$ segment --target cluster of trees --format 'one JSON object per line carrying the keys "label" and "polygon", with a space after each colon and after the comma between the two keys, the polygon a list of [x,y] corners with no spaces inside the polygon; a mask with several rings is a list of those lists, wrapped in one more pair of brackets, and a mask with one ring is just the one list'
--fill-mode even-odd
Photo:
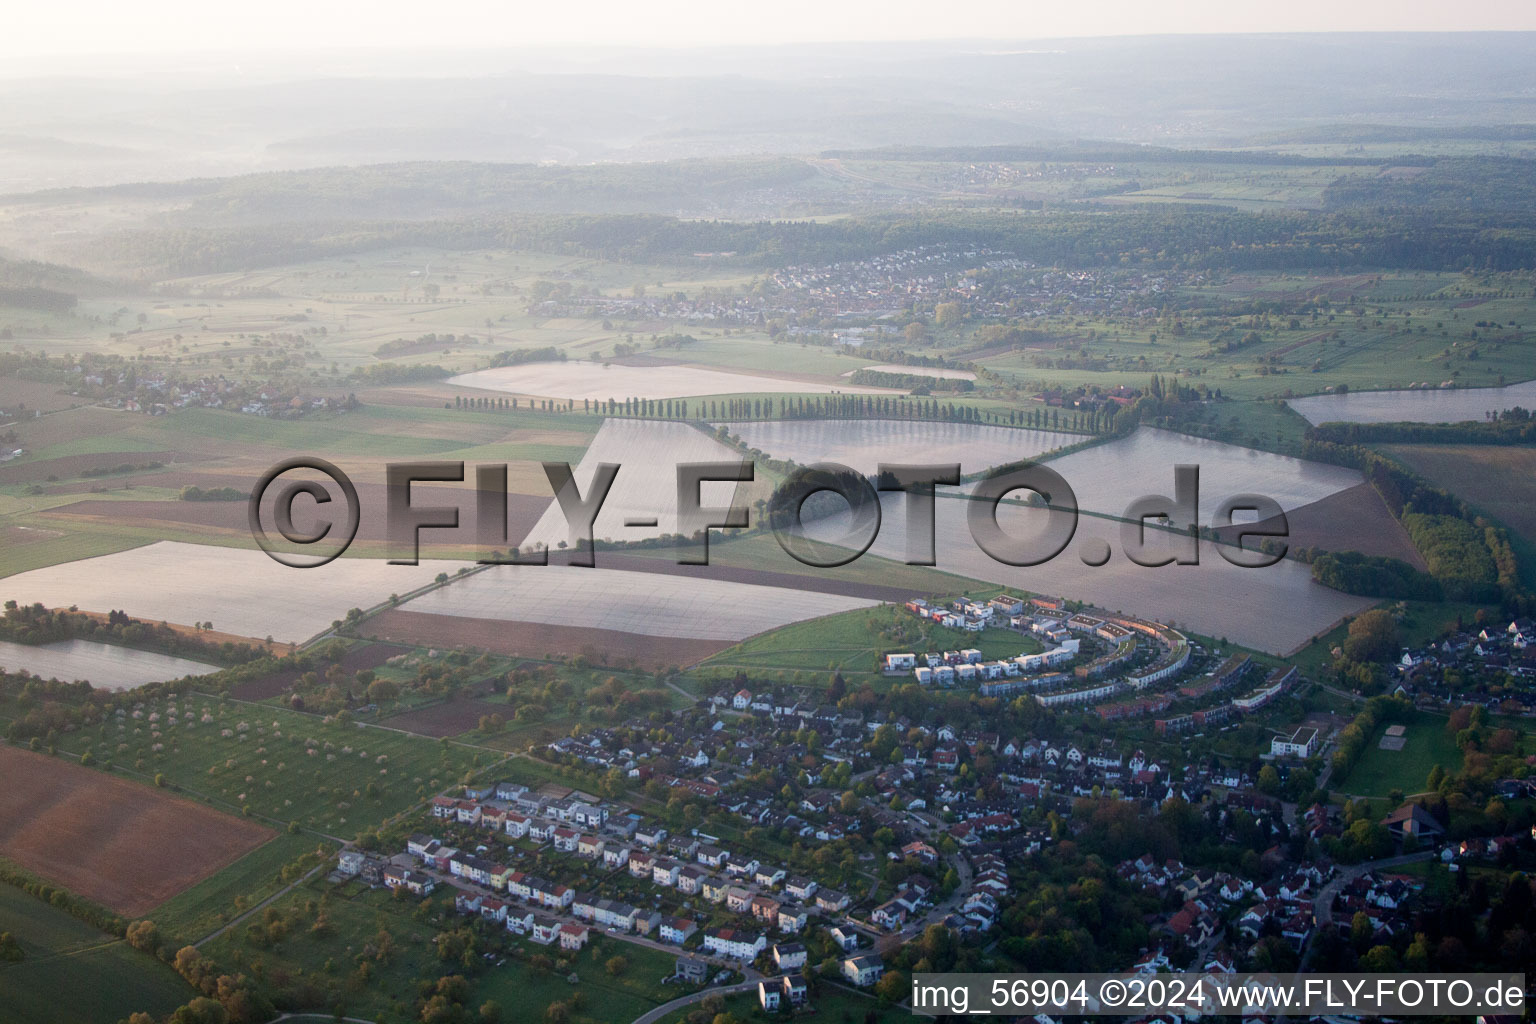
{"label": "cluster of trees", "polygon": [[[200,994],[167,1017],[167,1024],[253,1024],[270,1019],[276,1012],[271,1002],[247,975],[222,973],[216,963],[193,946],[184,946],[169,963]],[[127,1018],[127,1024],[156,1024],[150,1014],[139,1012]]]}
{"label": "cluster of trees", "polygon": [[1311,561],[1311,574],[1314,580],[1336,590],[1357,595],[1405,600],[1438,601],[1443,598],[1443,590],[1434,577],[1399,559],[1386,556],[1366,555],[1351,551],[1318,554]]}
{"label": "cluster of trees", "polygon": [[31,309],[58,314],[68,313],[77,305],[78,297],[73,294],[40,287],[10,287],[0,286],[0,305]]}
{"label": "cluster of trees", "polygon": [[1347,777],[1371,740],[1378,725],[1403,720],[1413,710],[1410,703],[1398,697],[1376,696],[1368,700],[1362,709],[1345,729],[1340,732],[1331,764],[1334,778],[1342,780]]}
{"label": "cluster of trees", "polygon": [[248,500],[249,496],[247,492],[238,488],[230,487],[203,488],[196,485],[187,485],[180,490],[179,499],[183,501],[196,502],[212,502],[243,501]]}
{"label": "cluster of trees", "polygon": [[968,379],[928,376],[917,373],[898,373],[868,369],[861,369],[856,371],[850,379],[855,385],[903,389],[925,394],[932,391],[951,391],[959,393],[968,393],[975,390],[975,383]]}
{"label": "cluster of trees", "polygon": [[1455,600],[1472,601],[1499,600],[1500,593],[1497,587],[1499,572],[1488,544],[1487,530],[1458,517],[1407,512],[1401,520],[1415,546],[1424,557],[1432,576],[1441,583],[1447,596]]}
{"label": "cluster of trees", "polygon": [[0,638],[22,644],[35,645],[73,639],[84,639],[213,660],[225,665],[245,664],[262,657],[265,652],[255,644],[216,641],[174,630],[166,623],[151,623],[133,618],[118,610],[111,611],[105,620],[71,610],[50,610],[38,602],[26,606],[12,600],[5,602],[3,615],[0,619]]}
{"label": "cluster of trees", "polygon": [[[404,364],[381,362],[367,364],[354,369],[349,375],[350,380],[361,386],[380,386],[443,379],[453,374],[438,364]],[[355,396],[349,394],[345,408],[356,408]]]}
{"label": "cluster of trees", "polygon": [[473,344],[477,341],[473,336],[467,335],[461,337],[451,333],[440,335],[434,332],[421,335],[415,339],[397,338],[381,344],[375,349],[374,354],[377,358],[384,359],[440,348],[444,349],[455,344]]}
{"label": "cluster of trees", "polygon": [[508,350],[497,353],[492,359],[490,365],[494,368],[515,366],[539,362],[564,362],[567,358],[565,351],[554,346]]}

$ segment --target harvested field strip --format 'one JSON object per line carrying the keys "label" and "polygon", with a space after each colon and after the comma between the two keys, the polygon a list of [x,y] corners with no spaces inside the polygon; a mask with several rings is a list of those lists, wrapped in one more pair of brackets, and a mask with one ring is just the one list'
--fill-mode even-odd
{"label": "harvested field strip", "polygon": [[[1292,548],[1315,547],[1334,552],[1353,551],[1403,560],[1422,570],[1427,568],[1403,526],[1391,514],[1372,484],[1363,483],[1287,512],[1288,542]],[[1235,542],[1240,526],[1217,530],[1218,537],[1229,543]]]}
{"label": "harvested field strip", "polygon": [[[758,536],[747,542],[736,542],[723,538],[711,542],[711,565],[681,565],[655,552],[601,551],[596,553],[595,561],[598,568],[693,578],[860,598],[878,602],[906,601],[915,595],[956,591],[979,585],[974,582],[931,572],[927,579],[909,581],[909,586],[887,585],[836,575],[797,563],[785,556],[783,561],[803,571],[774,571],[742,565],[720,564],[727,560],[712,557],[717,551],[724,555],[738,551],[747,543],[762,541],[782,556],[782,551],[771,538]],[[554,552],[550,558],[551,565],[568,564],[571,557],[568,553]],[[924,573],[922,568],[892,565],[893,570]]]}
{"label": "harvested field strip", "polygon": [[[595,652],[634,660],[639,667],[650,670],[673,666],[688,666],[730,646],[730,641],[653,636],[610,630],[439,614],[428,614],[391,608],[366,620],[360,629],[365,635],[381,640],[442,648],[466,647],[512,656],[538,658]],[[388,721],[388,725],[409,728],[397,719]]]}
{"label": "harvested field strip", "polygon": [[78,894],[126,916],[138,916],[233,861],[275,834],[269,828],[211,810],[192,801],[41,754],[0,746],[0,775],[7,783],[0,791],[0,854]]}
{"label": "harvested field strip", "polygon": [[597,568],[506,566],[487,569],[415,598],[402,607],[414,612],[598,629],[637,634],[707,640],[735,641],[788,623],[877,603],[865,599],[728,582]]}

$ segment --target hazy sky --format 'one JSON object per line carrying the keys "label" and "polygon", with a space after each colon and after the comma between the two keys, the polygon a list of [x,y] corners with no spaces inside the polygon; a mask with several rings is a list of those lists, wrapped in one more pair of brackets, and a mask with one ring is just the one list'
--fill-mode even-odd
{"label": "hazy sky", "polygon": [[656,46],[745,45],[829,41],[953,39],[1021,39],[1072,36],[1231,32],[1536,30],[1536,4],[1526,0],[1195,0],[1090,0],[1068,4],[1057,0],[917,0],[590,0],[579,2],[508,0],[266,0],[256,3],[230,3],[217,0],[24,0],[8,5],[0,40],[0,57],[40,57],[65,54],[242,51],[301,48],[508,47],[571,44]]}

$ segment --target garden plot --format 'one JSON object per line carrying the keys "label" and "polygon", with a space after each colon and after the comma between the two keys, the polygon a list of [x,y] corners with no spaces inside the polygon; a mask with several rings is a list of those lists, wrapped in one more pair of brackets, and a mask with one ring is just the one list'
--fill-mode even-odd
{"label": "garden plot", "polygon": [[448,384],[511,394],[572,400],[619,401],[636,396],[647,399],[666,399],[713,395],[770,393],[823,394],[896,394],[896,390],[757,375],[681,364],[633,366],[570,361],[495,368],[458,375],[448,380]]}
{"label": "garden plot", "polygon": [[1245,492],[1268,496],[1288,512],[1364,482],[1358,470],[1318,463],[1143,426],[1127,438],[1088,448],[1049,462],[1049,467],[1060,474],[1074,490],[1080,509],[1120,516],[1131,502],[1144,495],[1174,495],[1174,466],[1189,463],[1200,467],[1199,523],[1209,526],[1214,511],[1228,497]]}
{"label": "garden plot", "polygon": [[12,671],[25,671],[45,679],[54,678],[64,681],[89,680],[98,689],[124,690],[150,683],[206,674],[220,670],[218,666],[154,652],[137,650],[88,640],[71,640],[33,646],[0,641],[0,667]]}
{"label": "garden plot", "polygon": [[382,560],[341,558],[319,568],[295,569],[279,564],[260,551],[165,541],[121,552],[25,572],[0,581],[4,599],[100,612],[119,609],[136,618],[186,625],[210,620],[219,631],[255,638],[270,636],[281,642],[301,642],[323,630],[353,607],[368,607],[431,582],[439,572],[454,572],[467,563],[423,560],[418,566],[395,566]]}
{"label": "garden plot", "polygon": [[900,364],[878,364],[863,367],[843,373],[843,377],[850,377],[861,370],[865,370],[884,373],[926,377],[938,379],[947,379],[975,381],[977,378],[974,372],[966,370],[947,368],[937,368]]}
{"label": "garden plot", "polygon": [[1506,410],[1517,406],[1529,409],[1536,407],[1536,380],[1501,387],[1441,389],[1435,388],[1376,391],[1351,391],[1345,394],[1328,394],[1288,400],[1288,404],[1311,423],[1338,422],[1376,423],[1381,422],[1417,422],[1440,423],[1486,420],[1486,413]]}
{"label": "garden plot", "polygon": [[402,610],[435,615],[579,627],[642,635],[708,640],[735,641],[793,622],[878,604],[868,599],[683,576],[553,565],[549,566],[501,566],[485,570],[405,603]]}
{"label": "garden plot", "polygon": [[[634,541],[677,532],[677,466],[690,463],[740,461],[743,455],[689,424],[666,421],[611,419],[606,420],[573,473],[582,497],[587,497],[599,463],[609,463],[621,466],[594,525],[593,534],[598,540]],[[733,502],[746,508],[768,493],[769,483],[760,479],[752,483],[704,482],[699,490],[703,507],[725,507]],[[551,502],[520,546],[527,547],[573,545],[575,541],[558,502]],[[654,525],[625,526],[630,521],[654,521]]]}
{"label": "garden plot", "polygon": [[747,444],[777,459],[789,459],[806,466],[818,462],[840,463],[866,474],[874,474],[879,463],[910,464],[960,463],[964,474],[1036,456],[1084,440],[1080,434],[964,423],[892,420],[788,420],[724,424]]}

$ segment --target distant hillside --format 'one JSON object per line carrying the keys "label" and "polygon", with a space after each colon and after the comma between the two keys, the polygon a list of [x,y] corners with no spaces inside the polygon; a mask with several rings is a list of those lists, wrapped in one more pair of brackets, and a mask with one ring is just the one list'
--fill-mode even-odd
{"label": "distant hillside", "polygon": [[74,307],[80,294],[100,294],[107,286],[105,282],[76,268],[43,262],[0,259],[0,305],[55,312],[66,312]]}

